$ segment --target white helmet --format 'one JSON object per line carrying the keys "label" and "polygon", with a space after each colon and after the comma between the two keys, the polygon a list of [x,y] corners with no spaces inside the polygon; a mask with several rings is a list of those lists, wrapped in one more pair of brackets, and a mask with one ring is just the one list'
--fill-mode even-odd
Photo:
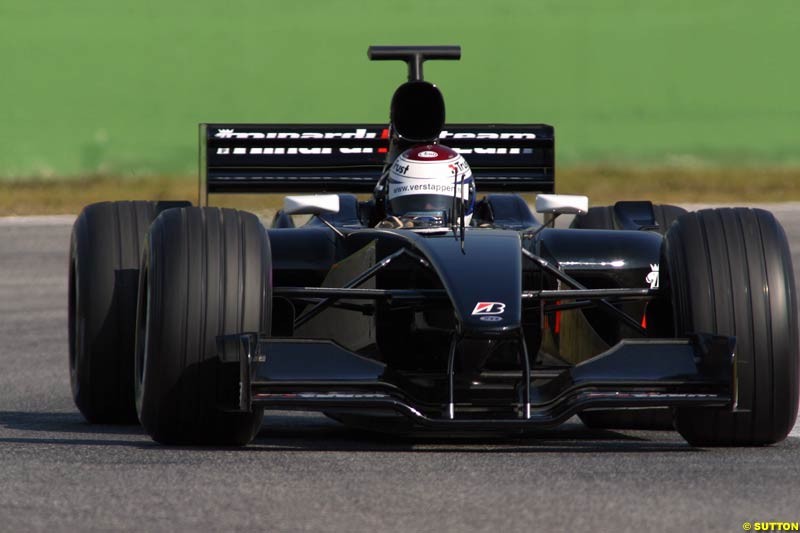
{"label": "white helmet", "polygon": [[456,225],[462,208],[466,225],[470,222],[473,212],[476,192],[471,170],[464,158],[452,149],[441,145],[430,144],[411,148],[399,155],[391,167],[389,175],[387,213],[402,220],[404,226],[416,229],[433,229]]}

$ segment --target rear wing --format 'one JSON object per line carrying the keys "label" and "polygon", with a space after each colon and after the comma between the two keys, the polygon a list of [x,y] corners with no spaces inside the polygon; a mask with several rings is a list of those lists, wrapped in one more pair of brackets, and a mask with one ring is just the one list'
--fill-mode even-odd
{"label": "rear wing", "polygon": [[[335,192],[372,193],[383,169],[389,148],[389,128],[381,124],[290,124],[284,125],[242,124],[200,124],[200,170],[201,204],[210,193],[267,192]],[[447,126],[440,136],[440,142],[460,152],[470,165],[479,191],[529,191],[554,193],[554,128],[548,125],[455,124]]]}

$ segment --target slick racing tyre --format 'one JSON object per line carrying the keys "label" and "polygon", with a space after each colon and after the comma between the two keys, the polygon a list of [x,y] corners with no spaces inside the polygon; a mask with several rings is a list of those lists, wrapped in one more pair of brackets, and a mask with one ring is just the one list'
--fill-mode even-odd
{"label": "slick racing tyre", "polygon": [[84,208],[73,225],[70,248],[68,321],[69,325],[69,363],[72,393],[76,405],[89,423],[136,423],[133,379],[135,326],[140,250],[147,229],[158,212],[170,207],[191,205],[187,202],[165,202],[125,201],[95,203]]}
{"label": "slick racing tyre", "polygon": [[[579,414],[581,421],[588,427],[594,429],[673,430],[673,416],[671,410],[667,408],[653,408],[623,411],[613,410],[597,410],[589,411]],[[586,214],[576,216],[570,227],[580,229],[599,229],[608,230],[619,229],[619,224],[615,221],[614,206],[599,206],[590,208]],[[663,235],[675,220],[687,211],[679,206],[654,204],[653,210],[658,227],[657,232]]]}
{"label": "slick racing tyre", "polygon": [[136,405],[141,423],[152,438],[161,444],[222,445],[245,445],[253,439],[262,421],[262,408],[247,412],[227,411],[219,406],[219,394],[238,396],[239,366],[218,361],[217,336],[246,332],[269,333],[271,309],[271,255],[267,233],[255,215],[231,209],[207,208],[186,208],[165,212],[154,221],[147,237],[141,266],[136,351]]}
{"label": "slick racing tyre", "polygon": [[[615,216],[614,210],[614,206],[598,206],[589,208],[586,214],[576,216],[570,227],[577,229],[602,229],[607,230],[620,229],[621,227]],[[680,207],[666,204],[653,204],[653,211],[658,228],[657,232],[664,235],[674,220],[688,211]]]}
{"label": "slick racing tyre", "polygon": [[698,211],[679,217],[666,234],[665,252],[674,311],[676,336],[683,336],[694,332],[736,336],[736,370],[738,377],[738,410],[678,408],[675,412],[675,427],[691,445],[702,446],[768,445],[783,440],[796,422],[798,404],[798,322],[793,268],[785,232],[772,214],[764,210],[731,208]]}

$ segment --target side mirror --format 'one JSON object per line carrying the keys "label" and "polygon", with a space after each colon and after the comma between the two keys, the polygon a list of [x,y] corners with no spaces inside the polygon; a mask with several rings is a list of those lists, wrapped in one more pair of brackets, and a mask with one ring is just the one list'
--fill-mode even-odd
{"label": "side mirror", "polygon": [[289,215],[299,214],[320,215],[328,213],[338,213],[340,209],[339,195],[309,195],[307,196],[287,196],[284,200],[284,212]]}
{"label": "side mirror", "polygon": [[535,203],[535,208],[538,213],[555,215],[566,214],[584,214],[588,212],[588,197],[577,195],[543,194],[539,194],[536,198]]}

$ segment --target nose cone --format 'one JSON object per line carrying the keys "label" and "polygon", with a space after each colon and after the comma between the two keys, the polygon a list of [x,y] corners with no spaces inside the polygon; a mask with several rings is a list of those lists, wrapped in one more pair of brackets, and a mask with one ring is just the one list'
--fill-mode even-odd
{"label": "nose cone", "polygon": [[427,256],[435,268],[452,302],[463,333],[470,335],[494,334],[517,330],[521,325],[522,265],[521,242],[518,232],[482,229],[467,231],[464,250],[462,254],[460,240],[453,238],[452,234],[427,237],[417,237],[419,247]]}

